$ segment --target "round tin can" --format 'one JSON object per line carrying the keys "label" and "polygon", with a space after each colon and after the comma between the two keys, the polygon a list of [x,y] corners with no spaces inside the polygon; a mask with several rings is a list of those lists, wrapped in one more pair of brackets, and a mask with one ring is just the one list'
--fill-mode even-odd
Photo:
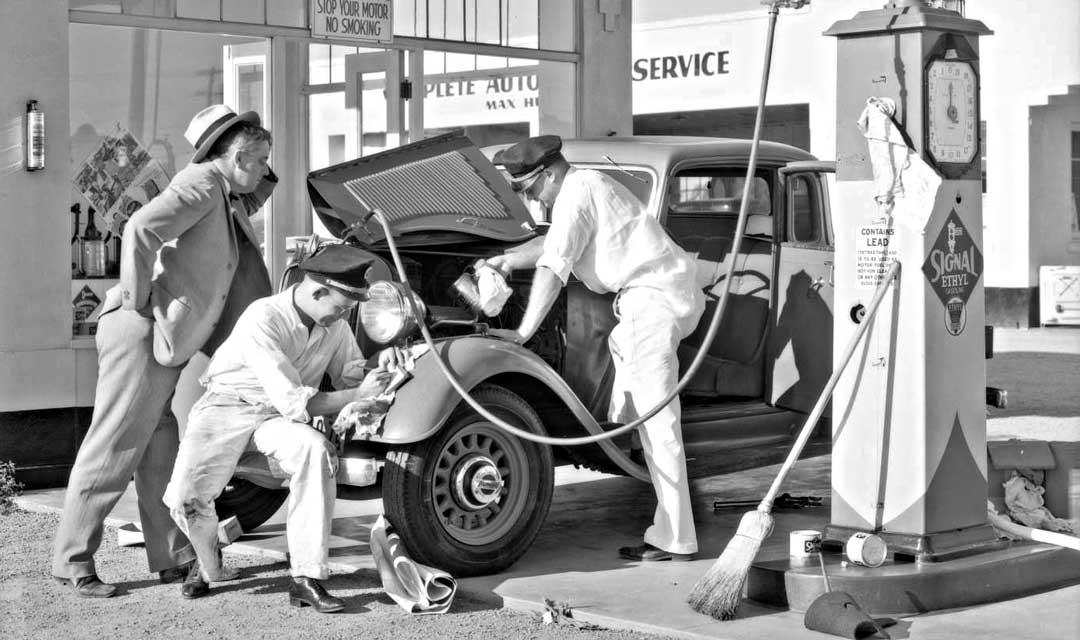
{"label": "round tin can", "polygon": [[845,551],[849,561],[858,565],[870,567],[877,567],[883,564],[887,555],[887,546],[883,539],[873,534],[865,532],[857,532],[850,537],[845,546]]}
{"label": "round tin can", "polygon": [[795,530],[790,533],[789,538],[789,555],[794,558],[805,558],[817,553],[820,547],[821,537],[821,532],[816,530]]}

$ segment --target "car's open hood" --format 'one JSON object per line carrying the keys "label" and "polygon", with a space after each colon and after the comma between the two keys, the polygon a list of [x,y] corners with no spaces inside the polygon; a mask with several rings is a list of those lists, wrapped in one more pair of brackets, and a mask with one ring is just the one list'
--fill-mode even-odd
{"label": "car's open hood", "polygon": [[469,138],[460,132],[453,132],[311,172],[308,176],[308,190],[313,206],[326,228],[338,238],[353,237],[362,244],[371,245],[383,240],[382,226],[369,215],[379,209],[388,221],[397,239],[406,233],[413,237],[429,231],[435,237],[446,237],[447,233],[505,241],[522,241],[534,235],[534,224],[527,209],[506,180]]}

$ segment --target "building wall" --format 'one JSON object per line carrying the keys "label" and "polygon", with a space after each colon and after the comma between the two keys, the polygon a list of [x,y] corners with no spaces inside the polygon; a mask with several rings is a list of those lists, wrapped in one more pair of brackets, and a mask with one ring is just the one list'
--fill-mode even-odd
{"label": "building wall", "polygon": [[[1032,120],[1034,111],[1052,101],[1052,96],[1067,95],[1069,85],[1080,85],[1080,48],[1077,44],[1077,30],[1080,25],[1080,1],[1038,0],[1020,4],[1009,0],[978,0],[966,3],[966,17],[983,21],[995,34],[981,38],[982,117],[987,123],[988,156],[987,161],[988,186],[984,201],[985,283],[986,287],[1029,289],[1038,285],[1037,271],[1041,261],[1050,257],[1067,261],[1061,264],[1080,264],[1080,254],[1061,251],[1061,241],[1070,235],[1070,228],[1057,211],[1043,207],[1051,203],[1041,194],[1054,194],[1070,187],[1060,172],[1068,168],[1068,159],[1051,160],[1044,145],[1035,146],[1036,129],[1044,129],[1047,141],[1061,137],[1049,145],[1068,144],[1066,129],[1050,130],[1051,123],[1065,124],[1050,114],[1041,125]],[[1073,123],[1080,120],[1075,101],[1071,106]],[[1049,162],[1056,162],[1054,169],[1047,171]]]}
{"label": "building wall", "polygon": [[1071,187],[1071,131],[1080,130],[1080,92],[1069,95],[1052,97],[1049,105],[1032,107],[1030,115],[1030,175],[1029,204],[1031,215],[1032,251],[1030,269],[1032,282],[1038,283],[1038,267],[1044,265],[1080,265],[1080,233],[1077,229]]}
{"label": "building wall", "polygon": [[[0,264],[0,354],[0,412],[45,406],[71,406],[75,395],[76,354],[71,348],[70,254],[69,243],[71,228],[67,186],[69,182],[68,31],[68,0],[6,0],[0,4],[0,41],[5,42],[5,54],[0,57],[0,107],[4,116],[0,144],[0,218],[4,233]],[[46,119],[46,170],[30,173],[23,169],[23,137],[25,105],[30,98],[37,99]]]}

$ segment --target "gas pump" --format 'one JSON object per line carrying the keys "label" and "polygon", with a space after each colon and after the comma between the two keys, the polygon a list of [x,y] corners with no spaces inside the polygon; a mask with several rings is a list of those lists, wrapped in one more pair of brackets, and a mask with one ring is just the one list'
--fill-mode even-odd
{"label": "gas pump", "polygon": [[[902,0],[833,25],[825,34],[837,37],[837,172],[831,207],[835,232],[834,371],[847,361],[844,346],[863,329],[866,335],[838,379],[832,397],[833,435],[830,520],[822,535],[820,567],[786,559],[755,563],[748,586],[750,598],[804,612],[822,595],[822,574],[834,590],[855,596],[864,609],[878,615],[907,615],[1010,598],[1080,579],[1080,556],[1067,548],[1003,540],[988,522],[985,396],[983,257],[979,138],[979,36],[992,33],[983,23],[915,0]],[[895,263],[901,266],[888,296],[877,298],[878,285],[893,276]]]}
{"label": "gas pump", "polygon": [[[924,7],[921,2],[893,2],[894,7],[858,13],[853,19],[836,23],[825,34],[837,37],[837,172],[832,215],[837,234],[834,345],[842,345],[864,318],[860,315],[885,267],[895,258],[903,265],[894,295],[886,299],[869,329],[859,359],[840,379],[833,398],[833,459],[831,519],[822,540],[842,543],[856,532],[875,532],[892,552],[921,561],[943,560],[997,545],[997,537],[987,522],[983,260],[979,142],[978,37],[992,33],[980,21],[965,19],[954,11]],[[915,193],[921,161],[934,170],[922,194]]]}

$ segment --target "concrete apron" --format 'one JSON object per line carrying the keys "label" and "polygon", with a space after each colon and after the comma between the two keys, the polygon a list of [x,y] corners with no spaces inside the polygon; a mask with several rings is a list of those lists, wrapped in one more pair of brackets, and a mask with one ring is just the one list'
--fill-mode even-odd
{"label": "concrete apron", "polygon": [[[722,552],[748,507],[713,509],[714,501],[760,499],[779,467],[773,466],[694,481],[692,490],[700,549],[696,561],[641,563],[618,559],[617,548],[638,543],[651,519],[655,500],[650,486],[629,478],[607,476],[570,468],[557,469],[555,498],[548,518],[532,547],[517,563],[501,574],[459,580],[459,591],[494,605],[529,611],[543,611],[545,598],[569,606],[575,619],[614,629],[638,630],[668,637],[746,639],[766,637],[810,640],[824,636],[804,628],[800,602],[824,591],[819,572],[805,566],[807,587],[790,607],[744,599],[734,621],[719,621],[693,611],[685,598]],[[931,614],[900,623],[912,639],[956,636],[944,632],[964,620],[970,637],[1003,638],[1026,637],[1033,616],[1048,638],[1073,632],[1080,619],[1075,613],[1062,615],[1080,595],[1080,586],[941,616]],[[338,495],[331,539],[331,561],[333,573],[369,572],[376,575],[368,544],[370,529],[383,507],[377,491],[365,488]],[[829,516],[827,507],[774,510],[775,530],[762,544],[758,562],[787,558],[790,530],[824,528]],[[225,554],[257,555],[280,561],[287,558],[283,509],[264,525],[226,548]],[[829,456],[799,461],[782,490],[795,495],[829,496]],[[57,510],[62,503],[63,489],[31,491],[18,500],[26,509]],[[139,519],[133,488],[115,508],[108,523],[116,526]],[[864,603],[860,588],[838,579],[841,569],[830,569],[833,590],[847,590],[872,615],[888,615]]]}

